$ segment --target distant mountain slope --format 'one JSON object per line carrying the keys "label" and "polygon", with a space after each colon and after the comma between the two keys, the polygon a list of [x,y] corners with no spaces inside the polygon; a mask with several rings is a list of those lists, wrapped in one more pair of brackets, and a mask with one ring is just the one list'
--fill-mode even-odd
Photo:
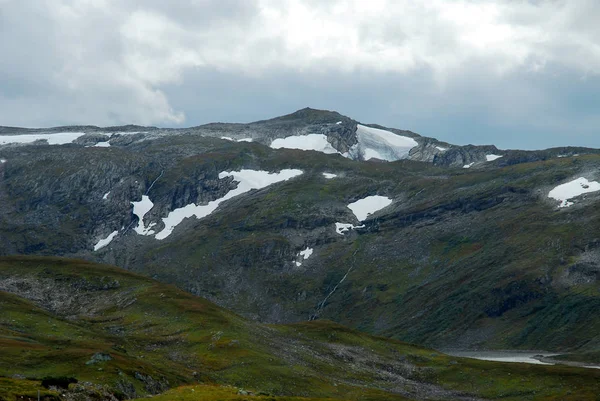
{"label": "distant mountain slope", "polygon": [[[545,349],[555,351],[597,352],[600,346],[598,308],[598,204],[600,192],[591,192],[599,179],[600,156],[593,150],[575,156],[572,148],[536,152],[500,151],[492,147],[455,147],[403,131],[391,130],[420,144],[409,151],[409,159],[390,162],[352,160],[339,154],[269,147],[273,138],[324,134],[337,153],[350,148],[359,123],[333,112],[305,109],[287,116],[249,124],[214,124],[182,130],[147,129],[145,134],[137,127],[114,128],[112,134],[86,133],[72,143],[61,145],[0,145],[0,254],[73,256],[117,265],[175,285],[262,322],[297,322],[322,317],[376,334],[441,348]],[[375,196],[391,200],[391,205],[356,214],[349,206]],[[567,183],[582,191],[572,199],[550,199],[551,190]],[[410,160],[413,149],[438,148],[432,163]]]}
{"label": "distant mountain slope", "polygon": [[[249,393],[271,395],[262,399],[288,400],[287,395],[353,400],[445,399],[460,400],[496,399],[513,400],[540,400],[561,394],[564,400],[592,400],[600,390],[600,371],[556,366],[526,366],[447,357],[439,353],[403,343],[365,335],[328,322],[317,322],[284,326],[266,326],[248,321],[211,303],[166,285],[113,267],[66,259],[17,257],[0,259],[0,398],[11,399],[35,396],[39,388],[46,399],[112,399],[111,394],[122,399],[163,392],[172,387],[184,384],[205,383],[201,386],[180,388],[160,399],[237,399],[236,394]],[[46,376],[75,378],[79,383],[59,392],[41,388],[39,379]],[[255,399],[248,394],[241,399]]]}

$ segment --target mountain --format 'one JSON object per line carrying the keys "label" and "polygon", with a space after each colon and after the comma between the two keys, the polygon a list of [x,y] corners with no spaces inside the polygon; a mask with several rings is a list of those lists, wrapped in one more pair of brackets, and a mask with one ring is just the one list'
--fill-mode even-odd
{"label": "mountain", "polygon": [[265,325],[247,320],[214,304],[173,287],[114,267],[76,260],[42,257],[0,257],[0,400],[35,399],[39,389],[44,400],[118,400],[168,392],[152,399],[165,400],[388,400],[424,399],[433,400],[471,400],[492,399],[515,400],[545,400],[557,395],[566,400],[593,400],[600,391],[600,374],[597,370],[560,366],[531,366],[453,358],[432,350],[388,339],[374,337],[325,321],[287,325]]}
{"label": "mountain", "polygon": [[594,149],[561,148],[538,151],[500,150],[492,146],[457,146],[405,131],[355,121],[334,112],[305,109],[286,116],[247,124],[218,123],[185,129],[166,129],[150,127],[64,127],[34,130],[10,128],[0,129],[0,243],[0,254],[75,257],[119,266],[196,294],[253,320],[269,323],[288,323],[327,319],[370,333],[441,349],[538,349],[594,355],[600,346],[599,290],[600,254],[597,180],[600,152]]}

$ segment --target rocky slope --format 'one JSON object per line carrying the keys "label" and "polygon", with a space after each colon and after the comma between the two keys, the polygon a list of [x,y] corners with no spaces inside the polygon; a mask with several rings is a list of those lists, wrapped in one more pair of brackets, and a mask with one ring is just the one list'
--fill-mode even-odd
{"label": "rocky slope", "polygon": [[[59,144],[0,145],[0,254],[75,256],[114,264],[178,286],[253,319],[268,322],[298,322],[323,317],[372,333],[442,348],[513,348],[595,352],[599,346],[598,242],[596,235],[600,220],[597,210],[598,192],[578,197],[571,208],[558,208],[560,202],[547,197],[552,188],[579,177],[597,181],[600,157],[595,149],[566,148],[532,152],[499,150],[493,147],[451,145],[405,131],[388,130],[417,142],[404,160],[390,162],[354,160],[341,156],[357,144],[359,123],[336,113],[306,109],[284,117],[248,124],[214,124],[182,130],[135,127],[73,127],[44,130],[1,129],[2,137],[27,134],[83,133],[70,144]],[[322,134],[338,154],[268,147],[274,139]],[[393,203],[360,222],[348,204],[375,195],[390,198]],[[303,174],[268,185],[261,182],[241,183],[232,173],[254,169],[253,175],[299,169]],[[186,215],[217,203],[211,214],[182,219],[167,237],[158,239],[175,214]],[[365,227],[339,233],[336,223]],[[254,188],[230,199],[225,199],[242,185]]]}

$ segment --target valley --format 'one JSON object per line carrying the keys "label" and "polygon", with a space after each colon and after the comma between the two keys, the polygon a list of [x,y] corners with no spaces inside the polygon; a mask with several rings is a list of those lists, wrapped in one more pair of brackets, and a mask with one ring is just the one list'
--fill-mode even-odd
{"label": "valley", "polygon": [[[104,128],[84,126],[32,130],[0,127],[0,293],[2,299],[0,387],[32,397],[44,376],[69,376],[107,389],[80,385],[80,391],[131,398],[165,393],[164,399],[186,399],[193,392],[217,399],[244,399],[246,390],[257,399],[413,399],[596,399],[599,370],[580,367],[600,364],[599,228],[600,150],[582,148],[560,148],[536,151],[500,150],[494,146],[454,145],[406,131],[358,122],[334,112],[305,108],[289,115],[248,124],[218,123],[184,129],[129,126]],[[502,354],[493,362],[464,358],[469,353],[542,350],[561,365],[504,364]],[[451,356],[435,350],[459,350]],[[57,395],[45,388],[48,400]]]}

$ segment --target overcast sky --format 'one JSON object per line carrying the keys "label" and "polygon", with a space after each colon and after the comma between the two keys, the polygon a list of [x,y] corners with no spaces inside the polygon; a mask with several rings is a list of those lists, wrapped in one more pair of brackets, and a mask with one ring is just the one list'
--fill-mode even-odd
{"label": "overcast sky", "polygon": [[541,148],[566,145],[600,146],[600,0],[129,0],[0,0],[0,125],[37,127],[73,124],[117,125],[130,123],[173,127],[197,125],[214,121],[247,122],[278,116],[306,107],[334,110],[360,121],[410,130],[457,144],[495,144],[503,148]]}

